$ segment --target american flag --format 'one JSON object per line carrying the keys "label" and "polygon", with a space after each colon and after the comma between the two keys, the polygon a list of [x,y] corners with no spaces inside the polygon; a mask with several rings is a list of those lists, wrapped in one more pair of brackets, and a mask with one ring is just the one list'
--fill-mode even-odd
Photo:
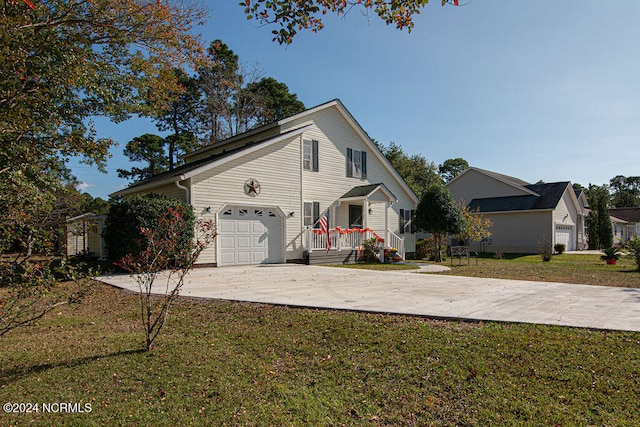
{"label": "american flag", "polygon": [[331,240],[329,234],[329,215],[328,211],[320,218],[319,222],[320,228],[323,234],[326,234],[327,238],[326,249],[326,253],[328,253],[331,247]]}

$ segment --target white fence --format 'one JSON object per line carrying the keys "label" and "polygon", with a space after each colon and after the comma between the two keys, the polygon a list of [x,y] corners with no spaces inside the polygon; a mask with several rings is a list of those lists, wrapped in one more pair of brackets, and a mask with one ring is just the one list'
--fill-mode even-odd
{"label": "white fence", "polygon": [[[380,236],[370,229],[344,229],[338,228],[329,230],[329,236],[331,244],[330,250],[356,249],[362,246],[365,240],[375,238],[382,243],[384,248],[395,248],[404,260],[405,256],[404,238],[397,235],[388,230],[389,242],[384,242],[384,236]],[[309,251],[317,251],[322,250],[326,251],[327,238],[326,234],[322,233],[317,229],[306,228],[304,231],[305,239],[305,248]]]}

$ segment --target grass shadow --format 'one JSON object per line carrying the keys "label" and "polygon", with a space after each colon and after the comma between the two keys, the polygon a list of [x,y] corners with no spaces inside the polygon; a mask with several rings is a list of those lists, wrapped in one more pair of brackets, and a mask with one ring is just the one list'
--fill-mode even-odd
{"label": "grass shadow", "polygon": [[108,354],[100,355],[88,356],[65,362],[49,363],[26,367],[17,367],[0,373],[0,383],[6,384],[14,382],[28,375],[41,373],[53,369],[62,367],[65,368],[73,368],[100,360],[126,355],[131,355],[145,353],[146,349],[140,349],[122,350]]}

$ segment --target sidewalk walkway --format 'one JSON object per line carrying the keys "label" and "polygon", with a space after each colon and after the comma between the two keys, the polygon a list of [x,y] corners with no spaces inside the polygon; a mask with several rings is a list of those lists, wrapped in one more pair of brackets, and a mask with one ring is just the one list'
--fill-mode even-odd
{"label": "sidewalk walkway", "polygon": [[[640,331],[640,289],[526,281],[476,278],[412,273],[405,271],[376,271],[318,266],[281,264],[233,267],[195,269],[189,275],[181,292],[183,296],[309,307],[418,315],[427,317],[531,323],[617,330]],[[100,276],[100,281],[137,292],[137,286],[131,277],[124,275]]]}

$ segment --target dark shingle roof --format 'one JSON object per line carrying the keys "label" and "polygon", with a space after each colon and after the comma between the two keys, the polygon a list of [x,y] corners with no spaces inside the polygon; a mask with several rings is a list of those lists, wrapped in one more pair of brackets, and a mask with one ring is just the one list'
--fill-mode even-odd
{"label": "dark shingle roof", "polygon": [[384,186],[384,183],[378,183],[372,184],[367,185],[359,186],[353,188],[339,198],[346,198],[363,197],[369,194],[373,191],[380,186]]}
{"label": "dark shingle roof", "polygon": [[609,209],[609,214],[617,218],[630,222],[636,222],[636,223],[640,222],[640,207],[632,207],[630,208],[613,208]]}
{"label": "dark shingle roof", "polygon": [[555,183],[551,183],[524,185],[524,187],[538,194],[538,196],[532,195],[502,197],[474,199],[469,203],[469,207],[473,210],[479,209],[482,212],[498,212],[524,210],[541,210],[554,209],[558,204],[567,187],[571,183],[567,182],[559,182]]}

